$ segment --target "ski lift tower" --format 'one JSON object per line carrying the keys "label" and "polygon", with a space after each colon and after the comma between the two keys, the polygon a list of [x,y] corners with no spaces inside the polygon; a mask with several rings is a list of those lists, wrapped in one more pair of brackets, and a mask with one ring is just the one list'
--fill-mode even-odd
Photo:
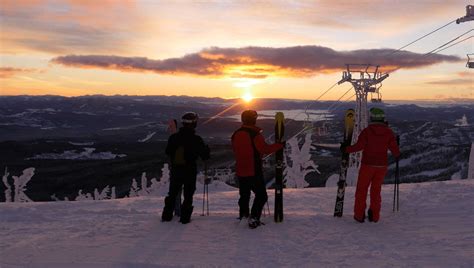
{"label": "ski lift tower", "polygon": [[[390,75],[387,73],[383,73],[379,71],[379,65],[375,66],[370,64],[346,64],[346,71],[343,72],[342,79],[337,83],[341,84],[345,82],[350,82],[355,90],[356,98],[355,121],[351,145],[356,142],[361,131],[368,126],[368,121],[367,98],[369,93],[376,93],[379,97],[377,102],[381,102],[379,90],[382,82]],[[351,154],[349,166],[358,169],[360,168],[361,156],[361,152]]]}

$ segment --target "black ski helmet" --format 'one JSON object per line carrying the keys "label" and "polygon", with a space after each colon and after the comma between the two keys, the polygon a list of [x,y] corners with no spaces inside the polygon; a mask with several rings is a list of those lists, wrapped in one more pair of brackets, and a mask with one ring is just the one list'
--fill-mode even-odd
{"label": "black ski helmet", "polygon": [[243,112],[242,112],[241,116],[241,120],[243,124],[248,125],[254,125],[256,124],[256,120],[258,116],[256,111],[254,110],[247,110]]}
{"label": "black ski helmet", "polygon": [[197,113],[193,112],[187,112],[182,116],[181,120],[182,119],[181,121],[184,127],[190,127],[194,128],[197,126],[197,122],[199,117]]}

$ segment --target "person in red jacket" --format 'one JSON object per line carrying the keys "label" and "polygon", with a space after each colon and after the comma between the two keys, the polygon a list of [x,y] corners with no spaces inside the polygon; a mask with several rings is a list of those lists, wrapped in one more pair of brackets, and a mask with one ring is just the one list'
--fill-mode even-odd
{"label": "person in red jacket", "polygon": [[[236,173],[239,183],[239,193],[240,197],[238,202],[239,208],[239,215],[240,219],[245,218],[249,218],[249,228],[255,228],[261,224],[260,219],[263,208],[268,199],[265,182],[263,177],[262,162],[263,155],[273,153],[283,148],[283,144],[276,143],[270,145],[266,143],[262,134],[262,130],[256,126],[257,112],[253,110],[246,110],[241,114],[242,126],[232,134],[232,146],[236,161]],[[251,191],[255,193],[255,197],[250,214],[249,211],[249,204]]]}
{"label": "person in red jacket", "polygon": [[380,219],[381,199],[381,188],[387,169],[388,162],[387,152],[389,149],[395,158],[399,158],[400,152],[393,131],[389,128],[385,122],[385,115],[383,110],[378,108],[370,108],[370,118],[371,124],[360,133],[357,141],[354,145],[350,146],[343,145],[340,149],[348,153],[358,152],[362,150],[362,156],[355,196],[354,215],[354,219],[359,222],[364,222],[365,218],[366,201],[369,185],[370,187],[370,206],[368,210],[368,219],[372,222],[376,222]]}

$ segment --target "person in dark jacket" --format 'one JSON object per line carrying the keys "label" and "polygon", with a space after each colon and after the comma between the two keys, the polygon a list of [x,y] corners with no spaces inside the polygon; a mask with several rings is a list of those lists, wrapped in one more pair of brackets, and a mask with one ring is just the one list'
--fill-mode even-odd
{"label": "person in dark jacket", "polygon": [[354,219],[359,222],[364,222],[365,218],[366,201],[369,185],[370,187],[370,206],[368,210],[368,219],[372,222],[376,222],[380,220],[381,198],[381,188],[387,169],[388,161],[387,152],[389,149],[395,158],[399,158],[400,152],[393,132],[385,122],[385,115],[382,109],[376,108],[370,108],[370,118],[371,124],[360,133],[357,141],[354,145],[346,147],[344,144],[340,150],[350,153],[356,152],[362,150],[362,157],[356,189],[354,211]]}
{"label": "person in dark jacket", "polygon": [[[254,228],[261,224],[260,219],[263,208],[268,199],[265,182],[263,177],[262,160],[263,155],[273,153],[283,148],[283,144],[267,144],[262,134],[262,130],[256,126],[257,112],[252,110],[247,110],[242,113],[241,118],[243,125],[233,133],[231,140],[232,146],[236,161],[236,173],[239,183],[239,193],[240,197],[238,202],[239,208],[239,215],[240,219],[245,218],[249,218],[249,227]],[[256,195],[252,206],[251,213],[249,210],[249,204],[251,191]]]}
{"label": "person in dark jacket", "polygon": [[196,161],[198,157],[205,161],[210,158],[210,152],[209,148],[204,142],[201,137],[195,134],[195,129],[197,125],[198,115],[193,112],[187,112],[182,117],[182,126],[178,132],[170,136],[166,148],[166,153],[170,159],[171,168],[170,173],[170,182],[168,195],[165,199],[165,205],[162,214],[162,221],[171,221],[173,217],[174,204],[178,194],[184,185],[183,192],[184,196],[181,208],[181,213],[180,222],[186,224],[190,222],[193,209],[193,196],[196,189],[196,182],[197,168]]}

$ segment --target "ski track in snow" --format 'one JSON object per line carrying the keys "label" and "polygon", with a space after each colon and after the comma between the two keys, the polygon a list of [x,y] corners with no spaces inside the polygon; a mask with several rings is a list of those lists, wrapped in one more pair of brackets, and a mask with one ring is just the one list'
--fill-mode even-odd
{"label": "ski track in snow", "polygon": [[[64,202],[0,203],[0,267],[133,267],[220,266],[269,267],[279,266],[296,267],[385,267],[389,266],[416,267],[474,267],[474,213],[473,208],[474,180],[455,181],[400,185],[400,212],[392,213],[393,185],[384,185],[381,222],[377,223],[358,223],[351,219],[355,187],[347,187],[343,218],[333,218],[336,188],[286,189],[284,193],[285,218],[283,223],[274,223],[272,217],[264,217],[265,226],[250,231],[245,222],[236,221],[238,192],[210,192],[210,216],[200,216],[202,207],[202,189],[197,189],[194,201],[194,212],[191,224],[181,225],[176,217],[172,222],[160,223],[160,215],[163,204],[163,197],[141,197],[115,200]],[[271,210],[273,210],[273,190],[268,190]]]}

